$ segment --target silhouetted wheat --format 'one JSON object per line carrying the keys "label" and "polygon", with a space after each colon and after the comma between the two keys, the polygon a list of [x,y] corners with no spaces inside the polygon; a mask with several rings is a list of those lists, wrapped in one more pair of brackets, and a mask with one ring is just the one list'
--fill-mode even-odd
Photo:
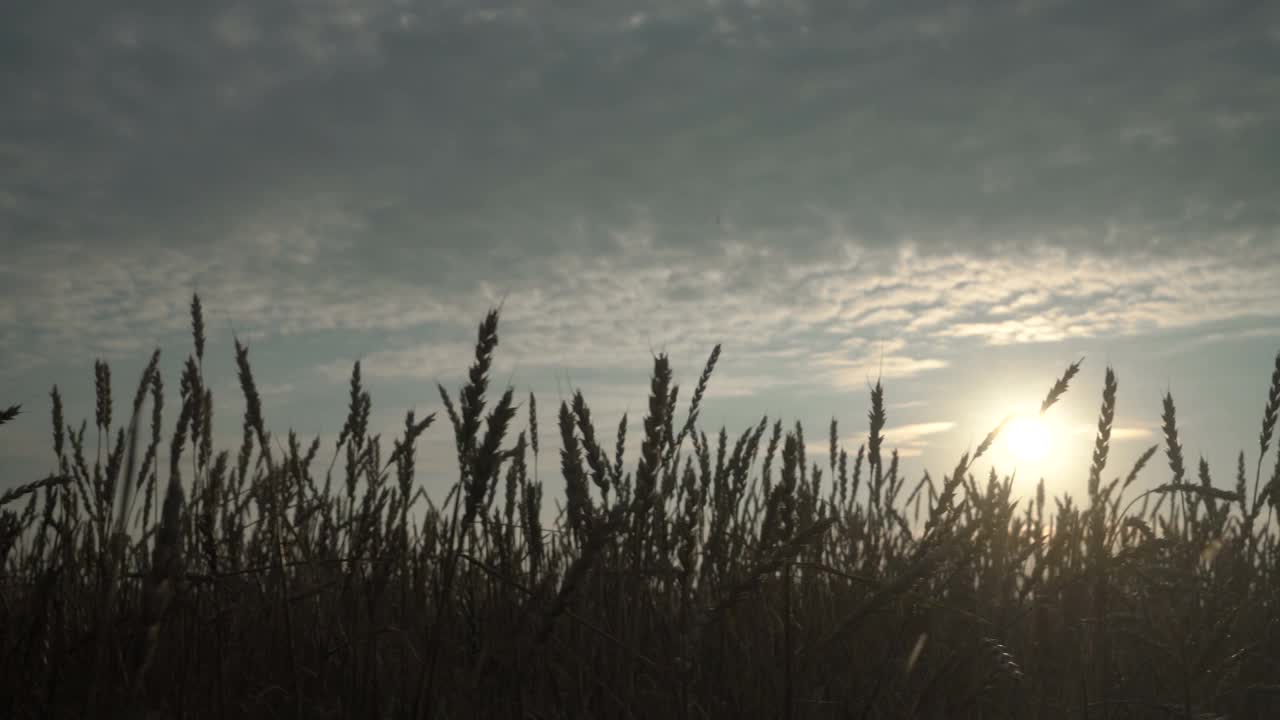
{"label": "silhouetted wheat", "polygon": [[[65,418],[61,394],[51,390],[53,472],[0,495],[0,717],[629,717],[980,718],[1277,717],[1280,708],[1280,546],[1271,520],[1280,474],[1261,476],[1280,409],[1280,355],[1266,396],[1252,494],[1243,452],[1237,458],[1233,491],[1216,486],[1203,458],[1189,482],[1171,394],[1162,398],[1162,434],[1172,477],[1134,489],[1158,445],[1144,451],[1123,477],[1108,478],[1119,381],[1107,367],[1084,507],[1046,493],[1044,480],[1023,500],[1011,477],[973,472],[1006,424],[1001,422],[939,482],[927,473],[908,483],[887,440],[886,387],[871,386],[867,440],[851,453],[831,419],[824,463],[806,459],[803,427],[763,417],[736,435],[699,428],[700,411],[721,348],[712,349],[679,425],[678,392],[667,356],[655,356],[635,468],[624,467],[628,422],[623,416],[609,449],[582,391],[557,408],[559,482],[545,496],[564,511],[545,509],[536,400],[531,393],[523,428],[512,389],[490,398],[489,377],[498,344],[498,311],[480,323],[472,365],[460,392],[436,388],[453,431],[458,475],[442,498],[423,490],[416,447],[437,414],[406,413],[401,436],[387,442],[369,430],[372,400],[354,364],[344,422],[327,468],[313,469],[321,444],[285,431],[274,444],[246,348],[237,338],[233,355],[245,408],[238,454],[212,447],[214,396],[206,384],[203,307],[191,298],[193,355],[181,366],[178,414],[162,460],[163,392],[158,350],[143,371],[126,429],[115,425],[110,367],[94,362],[96,449]],[[1080,373],[1076,360],[1050,388],[1039,411],[1049,412]],[[0,412],[0,425],[27,420],[16,406]],[[146,399],[151,398],[151,431],[142,428]]]}

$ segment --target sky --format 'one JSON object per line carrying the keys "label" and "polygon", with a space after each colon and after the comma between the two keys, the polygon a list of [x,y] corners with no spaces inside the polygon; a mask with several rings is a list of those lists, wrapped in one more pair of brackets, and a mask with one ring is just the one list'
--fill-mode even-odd
{"label": "sky", "polygon": [[[243,404],[234,377],[232,333],[247,341],[270,430],[333,439],[345,416],[347,381],[357,359],[373,397],[373,430],[396,436],[406,411],[440,412],[436,383],[459,389],[483,313],[502,304],[494,385],[537,394],[546,437],[559,402],[579,387],[604,429],[628,412],[636,450],[654,352],[668,352],[688,398],[712,346],[724,347],[702,414],[704,430],[740,432],[764,416],[804,425],[811,458],[824,465],[831,417],[851,453],[866,440],[869,381],[884,379],[890,444],[910,477],[944,474],[1008,412],[1033,412],[1067,364],[1084,357],[1080,376],[1047,418],[1053,448],[1034,461],[1001,444],[975,471],[1016,472],[1021,496],[1042,476],[1053,494],[1084,489],[1106,366],[1114,366],[1120,385],[1109,478],[1158,440],[1162,395],[1172,391],[1189,465],[1205,456],[1219,486],[1232,486],[1237,451],[1258,462],[1258,430],[1280,336],[1280,5],[1260,2],[889,2],[834,0],[512,2],[381,0],[275,0],[251,3],[8,1],[0,34],[0,407],[21,402],[25,413],[0,429],[0,489],[37,479],[53,471],[49,388],[59,386],[71,422],[93,417],[93,360],[111,362],[119,418],[152,349],[160,346],[171,429],[180,365],[192,351],[187,304],[197,291],[205,304],[218,448],[238,449]],[[441,421],[420,442],[419,478],[437,498],[454,479],[451,430]],[[1158,455],[1141,478],[1149,486],[1169,479]],[[544,447],[543,478],[555,478],[559,460]]]}

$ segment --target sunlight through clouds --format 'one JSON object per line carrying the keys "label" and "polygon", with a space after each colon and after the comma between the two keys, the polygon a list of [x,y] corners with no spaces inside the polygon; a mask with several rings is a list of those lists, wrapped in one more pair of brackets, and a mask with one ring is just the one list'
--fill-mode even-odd
{"label": "sunlight through clouds", "polygon": [[[1280,2],[1217,0],[906,2],[891,0],[279,0],[263,2],[20,0],[0,12],[0,577],[0,634],[30,662],[0,679],[12,715],[66,717],[105,705],[142,717],[180,706],[191,716],[414,717],[725,715],[733,708],[787,719],[843,708],[896,716],[1092,716],[1162,707],[1192,717],[1263,717],[1278,646],[1255,641],[1274,630],[1280,458],[1280,41]],[[117,649],[140,638],[124,668]]]}
{"label": "sunlight through clouds", "polygon": [[[1068,3],[988,4],[938,11],[894,4],[603,2],[570,10],[547,4],[327,0],[157,16],[143,4],[25,6],[0,31],[3,48],[38,38],[46,52],[3,56],[16,70],[0,89],[0,131],[1,355],[0,378],[14,387],[43,386],[78,356],[124,359],[185,342],[185,303],[194,290],[204,296],[212,331],[251,339],[314,381],[341,387],[353,361],[402,390],[462,371],[475,323],[488,307],[503,302],[502,361],[513,378],[598,367],[585,386],[643,373],[657,351],[695,369],[717,341],[739,365],[724,377],[726,407],[737,397],[794,410],[793,396],[862,403],[867,380],[879,377],[943,394],[995,369],[969,360],[981,347],[1050,366],[1079,347],[1104,351],[1141,342],[1162,364],[1185,362],[1185,349],[1268,345],[1280,300],[1280,183],[1260,158],[1273,154],[1279,110],[1270,77],[1252,58],[1273,51],[1274,9],[1247,23],[1188,4],[1152,30],[1137,13],[1093,14]],[[1170,39],[1207,26],[1234,40],[1214,53]],[[1124,55],[1124,71],[1098,73],[1098,58]],[[897,422],[929,423],[922,407],[907,405]]]}

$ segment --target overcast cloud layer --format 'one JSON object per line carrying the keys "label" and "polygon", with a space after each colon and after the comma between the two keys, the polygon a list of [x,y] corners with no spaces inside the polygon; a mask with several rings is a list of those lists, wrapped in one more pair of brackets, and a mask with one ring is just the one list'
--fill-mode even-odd
{"label": "overcast cloud layer", "polygon": [[[1274,4],[1213,2],[517,2],[79,2],[18,1],[5,6],[0,45],[0,387],[43,414],[45,387],[83,381],[93,356],[140,363],[152,346],[164,343],[170,368],[181,361],[190,292],[201,292],[214,330],[266,343],[276,386],[294,390],[297,421],[333,403],[354,359],[364,357],[366,376],[430,405],[432,380],[453,378],[466,364],[475,324],[489,305],[504,302],[503,368],[523,384],[574,381],[614,411],[640,407],[651,350],[667,349],[693,373],[714,342],[724,341],[727,361],[712,390],[731,400],[722,416],[744,425],[764,411],[830,416],[831,392],[859,394],[875,374],[940,390],[1017,363],[1045,387],[1078,350],[1100,349],[1146,382],[1151,363],[1126,342],[1157,358],[1225,352],[1202,366],[1162,359],[1160,381],[1193,385],[1227,373],[1239,398],[1258,397],[1277,338],[1280,297],[1280,12]],[[898,435],[910,456],[971,441],[963,397],[946,402],[922,394],[905,407]],[[1261,406],[1233,407],[1224,457],[1243,443]],[[0,455],[23,456],[41,426],[0,434]],[[1150,440],[1137,423],[1116,441]],[[800,396],[821,400],[803,411],[788,404]]]}

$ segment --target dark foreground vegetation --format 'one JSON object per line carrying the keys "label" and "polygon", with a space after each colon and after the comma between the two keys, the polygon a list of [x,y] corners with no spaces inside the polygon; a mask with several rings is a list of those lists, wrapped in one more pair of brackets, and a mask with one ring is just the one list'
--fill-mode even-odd
{"label": "dark foreground vegetation", "polygon": [[[999,434],[998,427],[942,477],[905,478],[883,440],[885,398],[878,382],[872,390],[867,443],[844,449],[833,420],[829,455],[806,458],[802,428],[764,419],[737,435],[703,433],[697,411],[720,351],[714,350],[684,411],[666,356],[655,357],[647,410],[639,424],[597,428],[581,394],[539,418],[534,398],[489,392],[489,368],[498,340],[496,311],[483,320],[468,381],[455,396],[440,387],[442,422],[408,413],[402,436],[388,441],[368,433],[370,398],[353,369],[348,416],[334,448],[268,432],[245,347],[234,348],[245,405],[242,446],[234,454],[211,447],[213,398],[203,379],[204,327],[197,298],[192,307],[195,350],[179,380],[181,403],[166,431],[158,350],[121,415],[106,364],[97,364],[96,450],[86,447],[86,425],[67,424],[56,387],[52,394],[54,474],[0,495],[0,715],[5,717],[364,718],[1280,718],[1280,548],[1271,523],[1280,483],[1267,460],[1280,403],[1280,356],[1265,397],[1256,463],[1241,453],[1232,484],[1215,483],[1205,462],[1189,468],[1180,446],[1172,397],[1164,398],[1163,446],[1152,446],[1131,469],[1107,466],[1117,381],[1107,370],[1086,498],[1011,499],[1012,479],[969,472]],[[453,432],[461,474],[447,497],[427,497],[415,477],[415,441],[425,432]],[[1080,367],[1077,362],[1049,389],[1042,413],[1062,395]],[[557,456],[539,463],[539,432],[558,434]],[[1149,492],[1130,487],[1143,470],[1161,481]],[[626,442],[640,443],[638,465],[623,466]],[[1161,448],[1169,468],[1146,467]]]}

